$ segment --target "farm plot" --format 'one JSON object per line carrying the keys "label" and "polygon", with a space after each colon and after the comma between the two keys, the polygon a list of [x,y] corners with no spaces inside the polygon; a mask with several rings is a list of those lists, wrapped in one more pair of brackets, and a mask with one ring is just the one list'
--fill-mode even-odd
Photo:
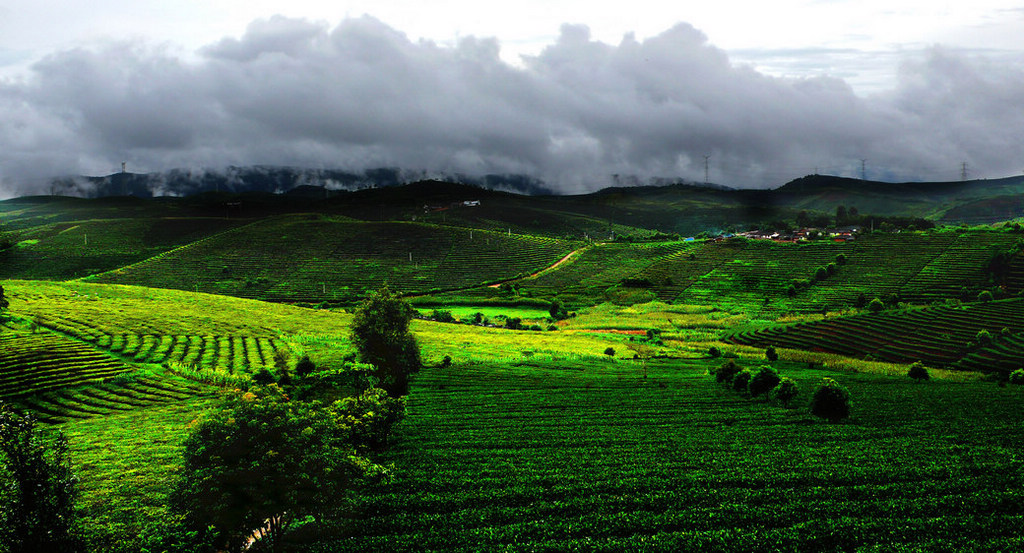
{"label": "farm plot", "polygon": [[[771,327],[759,330],[739,332],[725,338],[734,343],[763,347],[772,346],[836,353],[859,357],[868,355],[881,360],[900,362],[922,361],[937,366],[958,367],[957,361],[966,356],[974,356],[974,351],[987,345],[974,343],[979,331],[985,330],[1001,348],[986,348],[985,355],[991,360],[1002,357],[1015,360],[1024,353],[1018,350],[1013,334],[1024,332],[1024,299],[968,304],[961,307],[937,306],[834,318],[813,322]],[[1001,365],[993,362],[988,370],[1000,369]],[[961,368],[978,366],[969,362]],[[1009,334],[1004,336],[1004,327]]]}
{"label": "farm plot", "polygon": [[133,371],[133,367],[78,341],[69,339],[49,332],[33,333],[7,331],[0,334],[0,399],[4,399],[43,393],[65,387],[100,381]]}
{"label": "farm plot", "polygon": [[144,219],[122,218],[53,223],[14,232],[4,237],[16,243],[14,247],[4,252],[4,263],[0,264],[0,278],[17,278],[64,279],[82,277],[110,270],[148,258],[154,255],[238,225],[240,221],[215,218],[152,218]]}
{"label": "farm plot", "polygon": [[210,395],[211,388],[169,375],[148,375],[144,376],[122,376],[101,384],[63,388],[29,396],[18,397],[12,403],[15,408],[34,413],[43,422],[57,424],[97,416],[105,416],[171,402],[181,402],[199,396]]}
{"label": "farm plot", "polygon": [[997,253],[1009,247],[1019,239],[1019,235],[999,232],[970,232],[959,236],[943,252],[922,268],[920,272],[900,287],[899,296],[906,301],[922,303],[949,298],[960,297],[962,289],[974,290],[980,287],[989,285],[987,267],[989,260]]}
{"label": "farm plot", "polygon": [[369,223],[335,219],[314,215],[292,215],[272,218],[208,239],[141,263],[95,277],[96,282],[133,284],[162,288],[191,290],[279,301],[355,301],[387,281],[396,290],[409,292],[466,287],[532,273],[553,263],[574,249],[574,243],[555,239],[413,223]]}
{"label": "farm plot", "polygon": [[[390,459],[395,465],[396,479],[358,499],[356,514],[344,527],[344,537],[324,545],[322,551],[415,550],[475,551],[508,549],[697,551],[906,549],[923,550],[944,547],[956,550],[1012,549],[1024,536],[1019,474],[1023,466],[1014,445],[1023,435],[1018,423],[1019,393],[990,384],[933,382],[925,386],[875,375],[833,375],[855,395],[856,410],[853,424],[827,425],[809,420],[805,406],[791,410],[742,399],[715,384],[702,363],[649,364],[650,377],[645,381],[631,363],[578,366],[515,367],[470,365],[428,369],[418,376],[410,397],[409,416],[400,427]],[[784,367],[806,392],[827,373]]]}

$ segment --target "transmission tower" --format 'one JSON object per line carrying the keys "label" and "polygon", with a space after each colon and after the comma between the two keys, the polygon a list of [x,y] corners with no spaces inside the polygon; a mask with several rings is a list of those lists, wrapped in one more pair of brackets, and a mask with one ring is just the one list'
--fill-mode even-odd
{"label": "transmission tower", "polygon": [[863,158],[861,160],[860,158],[861,164],[861,179],[862,181],[866,181],[866,163],[867,159]]}
{"label": "transmission tower", "polygon": [[704,166],[705,172],[704,183],[706,186],[709,182],[709,161],[710,155],[704,155]]}
{"label": "transmission tower", "polygon": [[967,162],[962,162],[961,173],[961,180],[966,182],[968,174],[967,163]]}

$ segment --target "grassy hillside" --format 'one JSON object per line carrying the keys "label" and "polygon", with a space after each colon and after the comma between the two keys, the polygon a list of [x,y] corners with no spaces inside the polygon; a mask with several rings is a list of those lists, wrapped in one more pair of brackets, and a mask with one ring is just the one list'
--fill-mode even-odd
{"label": "grassy hillside", "polygon": [[370,223],[311,215],[292,215],[266,220],[211,237],[146,261],[89,278],[94,282],[126,284],[206,292],[280,301],[355,301],[385,283],[401,292],[422,292],[482,285],[530,274],[551,265],[576,248],[576,243],[540,237],[412,223]]}

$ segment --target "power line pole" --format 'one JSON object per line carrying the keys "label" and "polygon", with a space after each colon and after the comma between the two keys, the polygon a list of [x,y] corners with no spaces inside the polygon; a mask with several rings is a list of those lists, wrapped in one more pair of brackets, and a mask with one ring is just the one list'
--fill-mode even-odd
{"label": "power line pole", "polygon": [[704,183],[706,186],[709,182],[709,161],[710,155],[704,155],[704,166],[705,172]]}
{"label": "power line pole", "polygon": [[866,181],[866,163],[867,159],[863,158],[861,160],[860,158],[861,164],[861,179],[862,181]]}
{"label": "power line pole", "polygon": [[961,173],[961,180],[966,182],[968,173],[967,168],[967,162],[965,161],[966,162],[962,162]]}

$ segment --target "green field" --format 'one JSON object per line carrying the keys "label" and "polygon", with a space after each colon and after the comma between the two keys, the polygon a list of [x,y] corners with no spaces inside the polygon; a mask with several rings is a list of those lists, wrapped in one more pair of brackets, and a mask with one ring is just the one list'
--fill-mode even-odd
{"label": "green field", "polygon": [[[81,493],[78,505],[92,551],[143,551],[175,521],[167,506],[170,483],[180,476],[183,443],[198,415],[266,372],[276,377],[306,355],[323,371],[341,367],[356,354],[349,332],[358,300],[384,284],[401,294],[425,317],[448,310],[457,322],[412,321],[426,367],[412,381],[406,418],[379,460],[392,468],[393,478],[361,490],[344,515],[295,530],[297,551],[1012,551],[1024,549],[1024,463],[1020,454],[1022,387],[1006,381],[1024,362],[1024,256],[1020,231],[1008,225],[860,233],[853,242],[686,238],[663,233],[672,224],[656,197],[612,192],[578,201],[495,196],[479,208],[424,212],[421,206],[442,201],[411,196],[392,206],[271,202],[246,205],[246,217],[224,210],[223,198],[101,202],[34,198],[0,203],[0,276],[9,305],[0,332],[0,400],[67,434]],[[777,372],[796,381],[801,393],[792,405],[747,397],[716,383],[712,371],[728,359],[754,371],[765,363],[768,346],[778,347]],[[824,377],[838,380],[852,395],[852,418],[832,425],[809,414],[810,396]],[[715,205],[711,193],[679,228],[712,223]],[[915,383],[906,374],[911,362],[923,361],[932,379]],[[568,308],[564,319],[551,319],[548,306],[556,298]],[[508,318],[522,318],[524,329],[504,328]]]}

